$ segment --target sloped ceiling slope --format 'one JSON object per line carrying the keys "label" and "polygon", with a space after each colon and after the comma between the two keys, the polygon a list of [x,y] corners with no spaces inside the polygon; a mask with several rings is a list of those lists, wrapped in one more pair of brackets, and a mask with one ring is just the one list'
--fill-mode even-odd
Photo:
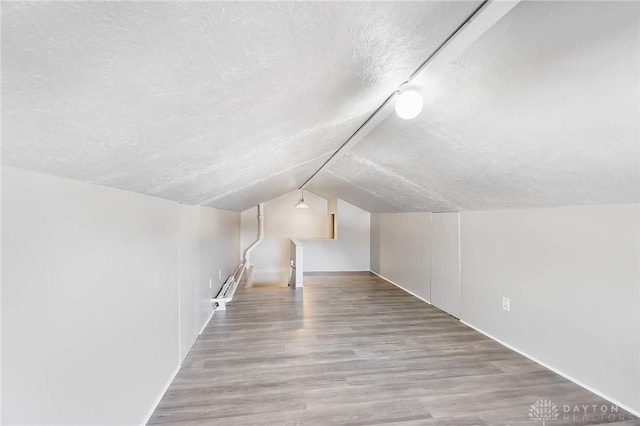
{"label": "sloped ceiling slope", "polygon": [[309,188],[321,194],[332,195],[338,193],[345,199],[371,211],[450,211],[591,204],[640,202],[640,153],[639,120],[640,6],[639,2],[522,2],[473,44],[433,82],[423,89],[426,107],[418,118],[407,122],[392,114],[350,151],[320,175]]}
{"label": "sloped ceiling slope", "polygon": [[298,187],[423,60],[479,5],[479,1],[459,2],[103,2],[2,2],[2,159],[5,164],[162,197],[185,203],[202,204],[239,211]]}

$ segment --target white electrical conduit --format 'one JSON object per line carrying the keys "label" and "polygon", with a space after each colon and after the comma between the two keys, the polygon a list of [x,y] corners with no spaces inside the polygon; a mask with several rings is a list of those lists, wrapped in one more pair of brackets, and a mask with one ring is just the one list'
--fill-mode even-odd
{"label": "white electrical conduit", "polygon": [[245,250],[244,255],[244,266],[246,270],[251,266],[250,259],[251,252],[261,243],[264,238],[264,223],[263,206],[263,202],[257,205],[258,211],[258,235],[256,240]]}

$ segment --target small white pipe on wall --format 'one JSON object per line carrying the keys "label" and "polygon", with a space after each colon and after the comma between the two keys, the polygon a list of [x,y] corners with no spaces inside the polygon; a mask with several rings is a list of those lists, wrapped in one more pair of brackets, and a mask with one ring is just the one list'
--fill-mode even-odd
{"label": "small white pipe on wall", "polygon": [[258,210],[258,235],[256,240],[245,250],[244,255],[244,266],[247,270],[251,264],[250,259],[251,252],[261,243],[264,238],[264,224],[263,203],[261,203],[257,206]]}

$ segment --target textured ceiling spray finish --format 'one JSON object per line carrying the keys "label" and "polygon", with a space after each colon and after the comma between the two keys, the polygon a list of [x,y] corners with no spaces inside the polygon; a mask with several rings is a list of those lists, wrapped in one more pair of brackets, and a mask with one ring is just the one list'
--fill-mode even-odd
{"label": "textured ceiling spray finish", "polygon": [[[477,2],[240,3],[192,2],[28,2],[2,3],[2,163],[190,203],[199,203],[239,211],[294,189],[307,178],[434,49],[481,3]],[[315,178],[308,189],[322,195],[336,195],[371,211],[459,210],[639,201],[638,91],[639,31],[638,2],[522,2],[469,48],[443,74],[431,92],[425,89],[425,108],[419,117],[409,122],[391,115],[355,147]]]}
{"label": "textured ceiling spray finish", "polygon": [[392,114],[308,188],[318,193],[337,194],[371,211],[449,211],[636,202],[640,201],[640,146],[639,125],[640,3],[633,2],[522,2],[474,43],[456,62],[449,66],[430,92],[425,90],[425,109],[415,120],[405,121]]}
{"label": "textured ceiling spray finish", "polygon": [[303,2],[212,3],[208,2],[47,2],[3,4],[2,25],[3,163],[162,197],[186,203],[203,203],[222,208],[241,210],[293,189],[377,107],[480,2],[363,3]]}

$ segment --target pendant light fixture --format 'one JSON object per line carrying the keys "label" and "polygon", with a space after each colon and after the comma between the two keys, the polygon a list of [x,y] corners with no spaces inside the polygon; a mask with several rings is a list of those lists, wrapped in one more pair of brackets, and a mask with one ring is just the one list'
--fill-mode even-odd
{"label": "pendant light fixture", "polygon": [[299,209],[307,209],[309,208],[308,204],[304,201],[304,189],[301,188],[301,195],[300,200],[296,205],[295,207]]}

